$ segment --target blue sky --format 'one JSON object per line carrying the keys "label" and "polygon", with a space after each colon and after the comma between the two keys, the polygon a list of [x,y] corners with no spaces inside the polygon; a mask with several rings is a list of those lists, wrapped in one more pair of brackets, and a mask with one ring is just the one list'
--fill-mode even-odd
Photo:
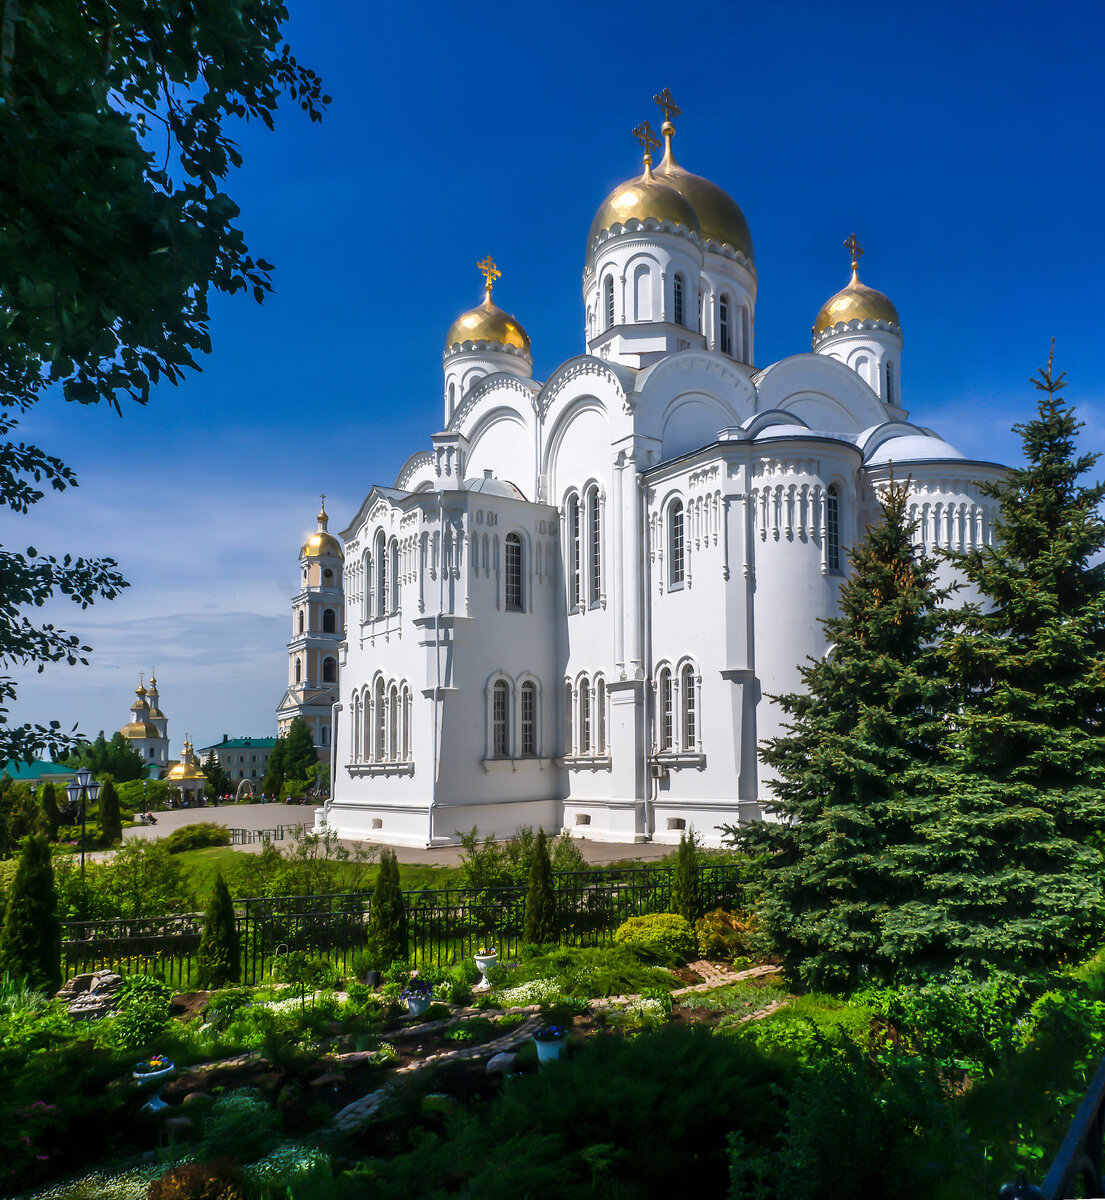
{"label": "blue sky", "polygon": [[681,163],[727,188],[751,223],[758,271],[757,365],[809,349],[809,327],[821,303],[848,279],[844,237],[855,230],[866,250],[860,275],[893,298],[904,322],[903,399],[917,423],[932,426],[970,456],[1014,462],[1019,444],[1009,427],[1032,411],[1031,374],[1045,360],[1050,337],[1086,426],[1086,448],[1105,446],[1105,360],[1098,350],[1105,297],[1102,33],[1105,9],[1100,3],[887,5],[742,2],[519,5],[416,3],[390,6],[292,0],[288,37],[298,58],[320,72],[334,103],[320,125],[287,106],[273,135],[257,124],[236,131],[246,162],[229,184],[252,252],[275,263],[276,294],[259,307],[240,296],[213,302],[213,352],[184,386],[161,388],[146,408],[76,410],[46,401],[24,425],[23,435],[67,459],[80,475],[80,490],[44,500],[31,518],[5,517],[4,543],[116,556],[133,587],[119,600],[82,613],[65,604],[48,613],[94,645],[93,665],[26,676],[15,716],[113,730],[125,720],[139,671],[156,664],[175,754],[186,731],[201,745],[228,734],[271,735],[283,685],[299,544],[312,527],[320,490],[340,532],[373,482],[391,483],[400,464],[441,426],[441,349],[448,324],[481,297],[476,261],[490,252],[504,272],[495,295],[529,330],[539,379],[584,347],[580,285],[586,229],[607,191],[641,169],[632,126],[661,119],[650,97],[667,85],[682,108],[676,145]]}

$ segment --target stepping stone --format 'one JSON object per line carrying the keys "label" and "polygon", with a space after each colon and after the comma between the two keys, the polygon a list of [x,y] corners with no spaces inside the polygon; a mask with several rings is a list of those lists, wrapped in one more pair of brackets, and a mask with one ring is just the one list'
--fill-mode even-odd
{"label": "stepping stone", "polygon": [[486,1066],[486,1073],[491,1074],[502,1072],[504,1074],[511,1070],[516,1060],[516,1054],[505,1052],[500,1052],[492,1057],[488,1062]]}

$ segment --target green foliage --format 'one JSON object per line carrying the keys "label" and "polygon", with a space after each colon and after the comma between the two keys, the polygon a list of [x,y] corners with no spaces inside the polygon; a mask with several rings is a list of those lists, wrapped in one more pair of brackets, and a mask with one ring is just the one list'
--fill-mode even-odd
{"label": "green foliage", "polygon": [[213,989],[241,980],[241,956],[233,903],[225,881],[219,873],[213,894],[206,910],[204,927],[197,955],[198,965],[197,986],[202,989]]}
{"label": "green foliage", "polygon": [[104,1024],[103,1035],[111,1045],[123,1051],[157,1050],[157,1038],[165,1031],[170,1022],[169,1005],[173,990],[157,979],[140,975],[126,977],[118,994],[119,1006],[114,1016]]}
{"label": "green foliage", "polygon": [[737,957],[748,955],[752,949],[749,922],[738,915],[718,907],[702,916],[695,923],[695,935],[699,956],[705,960],[731,962]]}
{"label": "green foliage", "polygon": [[677,962],[685,963],[694,957],[696,950],[694,929],[684,917],[674,913],[657,913],[628,918],[614,933],[614,945],[624,945],[639,955],[660,962],[668,963]]}
{"label": "green foliage", "polygon": [[225,1027],[238,1013],[252,1002],[253,991],[246,987],[230,987],[221,989],[210,997],[203,1011],[205,1019],[217,1027]]}
{"label": "green foliage", "polygon": [[524,930],[524,941],[529,944],[544,944],[558,940],[559,924],[556,908],[556,900],[547,840],[544,830],[539,828],[531,858],[525,907]]}
{"label": "green foliage", "polygon": [[7,856],[15,853],[23,839],[42,830],[46,821],[29,785],[21,781],[14,781],[6,774],[0,774],[0,856]]}
{"label": "green foliage", "polygon": [[305,1006],[305,999],[307,992],[335,986],[338,981],[333,965],[326,959],[303,951],[291,951],[277,957],[273,962],[272,971],[273,979],[292,986],[294,995],[301,1000],[301,1008]]}
{"label": "green foliage", "polygon": [[268,762],[261,786],[262,792],[270,796],[279,796],[284,782],[286,773],[285,764],[287,739],[283,734],[276,738],[270,754]]}
{"label": "green foliage", "polygon": [[111,846],[122,839],[122,823],[118,796],[111,780],[109,779],[102,784],[99,800],[99,823],[101,840],[106,846]]}
{"label": "green foliage", "polygon": [[61,936],[57,893],[48,842],[45,835],[39,834],[24,839],[17,871],[6,902],[3,928],[0,934],[0,970],[24,977],[32,987],[44,989],[52,993],[60,987],[60,956]]}
{"label": "green foliage", "polygon": [[296,716],[292,721],[284,738],[283,769],[285,781],[294,781],[305,786],[314,776],[317,771],[319,760],[310,728],[302,717]]}
{"label": "green foliage", "polygon": [[231,839],[230,828],[212,822],[199,822],[178,827],[163,841],[169,854],[176,854],[184,851],[215,846],[229,846]]}
{"label": "green foliage", "polygon": [[247,1192],[237,1160],[229,1156],[212,1162],[204,1163],[193,1162],[174,1165],[158,1178],[150,1183],[147,1192],[147,1200],[246,1200]]}
{"label": "green foliage", "polygon": [[370,939],[379,953],[380,963],[385,965],[408,957],[408,941],[406,907],[400,884],[398,862],[394,851],[386,848],[381,855],[369,918]]}
{"label": "green foliage", "polygon": [[692,924],[702,915],[701,884],[697,848],[698,841],[696,832],[692,829],[689,834],[682,833],[675,857],[672,881],[672,907],[675,912]]}
{"label": "green foliage", "polygon": [[[514,836],[502,842],[489,835],[481,841],[476,826],[466,833],[457,832],[462,846],[461,885],[478,893],[484,903],[492,900],[491,889],[507,886],[528,886],[533,857],[538,838],[531,826],[520,826]],[[566,834],[551,839],[549,854],[553,872],[585,870],[587,865],[576,841]]]}
{"label": "green foliage", "polygon": [[241,1089],[230,1092],[216,1100],[204,1123],[204,1138],[198,1154],[204,1161],[213,1162],[225,1157],[233,1157],[243,1162],[253,1161],[273,1148],[279,1140],[281,1127],[279,1114],[252,1089]]}
{"label": "green foliage", "polygon": [[193,900],[182,869],[169,852],[163,840],[129,839],[107,861],[89,870],[90,879],[94,881],[94,891],[113,910],[125,918],[193,910]]}
{"label": "green foliage", "polygon": [[59,826],[61,822],[61,815],[57,804],[56,791],[53,783],[48,782],[42,787],[41,798],[41,806],[46,825],[46,832],[51,841],[56,840]]}
{"label": "green foliage", "polygon": [[166,808],[170,784],[166,781],[159,780],[138,779],[119,784],[116,789],[121,807],[133,812],[142,811],[156,811]]}
{"label": "green foliage", "polygon": [[92,743],[82,743],[68,757],[68,766],[75,768],[87,768],[98,779],[110,778],[121,783],[140,779],[146,772],[146,763],[142,756],[120,732],[115,732],[110,739],[106,739],[103,730]]}
{"label": "green foliage", "polygon": [[[643,963],[633,948],[615,945],[608,947],[582,948],[559,947],[552,951],[527,958],[507,980],[511,989],[531,984],[538,985],[538,991],[557,997],[601,998],[616,995],[638,994],[654,989],[669,990],[676,985],[675,977],[666,970]],[[527,1004],[544,998],[535,993],[534,998],[520,1001]]]}

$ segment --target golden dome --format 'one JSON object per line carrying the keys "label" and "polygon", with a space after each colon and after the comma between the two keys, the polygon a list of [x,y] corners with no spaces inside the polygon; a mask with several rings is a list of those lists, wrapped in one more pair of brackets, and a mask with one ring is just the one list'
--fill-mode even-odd
{"label": "golden dome", "polygon": [[853,321],[882,321],[894,326],[900,331],[900,319],[896,308],[886,295],[861,283],[858,278],[858,259],[863,253],[854,234],[844,244],[852,253],[852,274],[848,285],[829,299],[820,309],[813,326],[814,338],[841,323],[846,325]]}
{"label": "golden dome", "polygon": [[753,241],[748,223],[738,204],[719,186],[686,170],[675,161],[672,148],[674,128],[670,121],[665,121],[661,129],[665,139],[665,152],[655,176],[670,188],[676,190],[692,207],[697,217],[699,229],[704,240],[728,245],[745,256],[750,264],[754,264]]}
{"label": "golden dome", "polygon": [[169,770],[166,778],[171,781],[185,782],[206,779],[197,762],[190,739],[186,738],[180,761]]}
{"label": "golden dome", "polygon": [[328,517],[325,511],[323,495],[319,513],[317,518],[318,528],[316,532],[310,536],[301,548],[300,558],[335,557],[342,560],[344,556],[343,549],[337,538],[327,532]]}
{"label": "golden dome", "polygon": [[598,235],[616,224],[625,225],[630,219],[642,222],[647,219],[680,225],[696,233],[700,232],[700,220],[694,208],[674,186],[657,180],[648,164],[641,177],[622,183],[607,196],[594,217],[587,237],[587,250],[589,254]]}
{"label": "golden dome", "polygon": [[120,732],[124,737],[136,739],[159,738],[161,735],[155,726],[147,721],[137,720],[123,726]]}
{"label": "golden dome", "polygon": [[530,355],[531,347],[529,336],[513,315],[507,313],[492,302],[489,289],[482,304],[462,314],[451,325],[446,336],[446,349],[467,341],[498,342]]}

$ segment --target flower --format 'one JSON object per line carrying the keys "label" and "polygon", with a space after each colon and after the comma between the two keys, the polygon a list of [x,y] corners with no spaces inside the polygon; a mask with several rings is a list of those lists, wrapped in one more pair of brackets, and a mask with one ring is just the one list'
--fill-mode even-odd
{"label": "flower", "polygon": [[427,980],[420,978],[414,973],[407,983],[402,993],[403,998],[422,999],[432,997],[433,985]]}
{"label": "flower", "polygon": [[147,1060],[138,1063],[135,1069],[136,1073],[143,1074],[158,1072],[173,1067],[173,1062],[167,1056],[158,1054],[152,1056]]}
{"label": "flower", "polygon": [[476,957],[484,957],[497,956],[497,953],[493,945],[479,948],[476,952]]}
{"label": "flower", "polygon": [[566,1027],[555,1025],[542,1026],[534,1032],[533,1036],[536,1041],[547,1042],[553,1042],[562,1040],[567,1037],[567,1031]]}

